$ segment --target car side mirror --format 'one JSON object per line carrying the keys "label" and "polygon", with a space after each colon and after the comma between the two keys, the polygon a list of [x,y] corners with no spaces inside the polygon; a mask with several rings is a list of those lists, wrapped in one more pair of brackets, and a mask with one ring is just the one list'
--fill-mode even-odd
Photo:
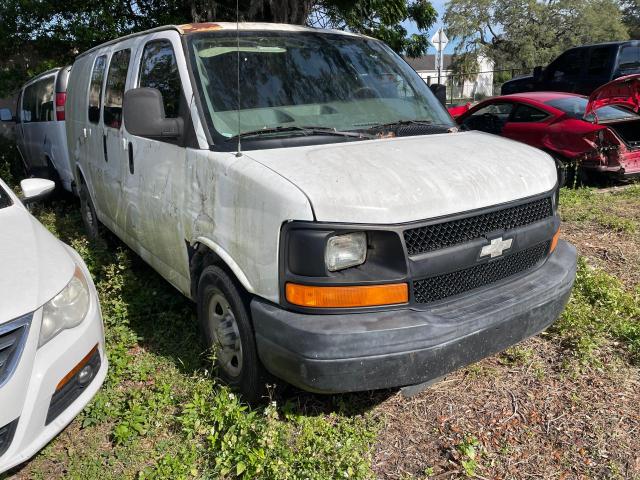
{"label": "car side mirror", "polygon": [[126,130],[133,135],[153,139],[176,139],[182,136],[183,130],[183,120],[180,118],[166,118],[162,94],[158,89],[143,87],[129,90],[125,92],[123,104],[123,117]]}
{"label": "car side mirror", "polygon": [[20,184],[23,194],[22,201],[25,204],[30,204],[45,197],[55,189],[55,182],[47,179],[37,178],[29,178],[21,181]]}
{"label": "car side mirror", "polygon": [[13,116],[10,109],[6,108],[2,108],[1,110],[0,108],[0,121],[6,122],[10,122],[13,121]]}
{"label": "car side mirror", "polygon": [[432,84],[428,86],[432,92],[441,103],[442,105],[446,107],[446,86],[441,84]]}
{"label": "car side mirror", "polygon": [[543,67],[540,66],[536,66],[533,71],[533,79],[535,83],[542,81]]}

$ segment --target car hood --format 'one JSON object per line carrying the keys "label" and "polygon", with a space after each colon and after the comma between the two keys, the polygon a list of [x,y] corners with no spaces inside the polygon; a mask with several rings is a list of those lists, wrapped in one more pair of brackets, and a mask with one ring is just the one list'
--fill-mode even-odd
{"label": "car hood", "polygon": [[550,191],[558,181],[554,162],[546,153],[523,144],[480,132],[462,132],[449,134],[407,137],[315,146],[244,152],[249,156],[289,180],[307,195],[318,221],[389,224],[428,219],[500,204]]}
{"label": "car hood", "polygon": [[596,110],[606,106],[622,106],[630,109],[636,112],[640,112],[640,73],[619,78],[600,87],[593,92],[589,98],[589,101],[585,111],[585,118],[589,115],[594,113],[597,119]]}
{"label": "car hood", "polygon": [[15,318],[35,310],[59,293],[71,278],[75,268],[73,260],[65,250],[64,245],[45,228],[20,205],[15,205],[0,209],[0,324],[5,323]]}

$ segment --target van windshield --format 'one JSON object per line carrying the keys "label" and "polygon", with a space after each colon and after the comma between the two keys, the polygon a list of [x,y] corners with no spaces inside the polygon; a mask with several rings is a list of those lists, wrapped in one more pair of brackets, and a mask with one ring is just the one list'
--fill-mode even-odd
{"label": "van windshield", "polygon": [[3,188],[0,184],[0,209],[7,207],[12,205],[11,197],[9,195]]}
{"label": "van windshield", "polygon": [[[237,135],[264,130],[276,135],[297,135],[302,128],[323,128],[346,132],[366,131],[379,125],[401,122],[419,121],[449,128],[454,126],[450,116],[425,83],[406,63],[381,42],[361,37],[319,32],[287,32],[243,31],[237,39],[235,30],[195,34],[188,38],[189,55],[200,96],[215,142],[222,142]],[[240,56],[240,121],[238,125],[237,60]]]}

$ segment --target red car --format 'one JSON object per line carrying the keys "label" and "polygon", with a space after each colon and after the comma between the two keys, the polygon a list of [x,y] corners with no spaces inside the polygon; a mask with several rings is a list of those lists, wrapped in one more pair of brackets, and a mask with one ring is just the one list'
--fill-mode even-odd
{"label": "red car", "polygon": [[619,178],[624,177],[640,176],[640,81],[640,75],[630,75],[615,80],[599,88],[589,97],[568,93],[546,92],[531,92],[495,97],[479,103],[456,119],[459,124],[467,129],[484,131],[517,140],[547,151],[555,158],[559,166],[560,183],[564,183],[567,165],[577,163],[583,172],[598,172]]}

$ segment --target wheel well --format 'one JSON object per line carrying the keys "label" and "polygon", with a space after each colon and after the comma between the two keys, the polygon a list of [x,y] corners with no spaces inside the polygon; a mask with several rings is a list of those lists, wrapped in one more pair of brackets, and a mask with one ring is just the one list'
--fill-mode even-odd
{"label": "wheel well", "polygon": [[197,301],[197,290],[200,277],[205,268],[211,265],[216,265],[223,269],[234,281],[244,294],[247,294],[246,290],[233,272],[223,260],[214,252],[204,244],[198,243],[192,246],[188,241],[185,241],[189,258],[190,282],[190,293],[193,301]]}

